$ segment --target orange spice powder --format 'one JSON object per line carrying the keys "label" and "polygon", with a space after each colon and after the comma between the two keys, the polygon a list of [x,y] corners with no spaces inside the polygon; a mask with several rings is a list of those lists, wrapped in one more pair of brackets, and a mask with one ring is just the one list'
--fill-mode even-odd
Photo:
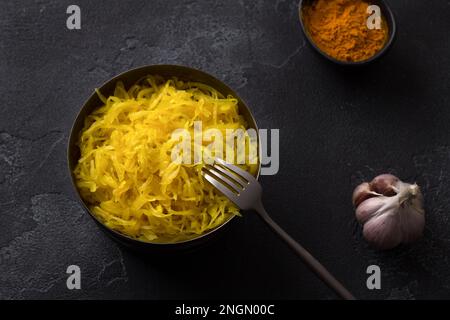
{"label": "orange spice powder", "polygon": [[373,56],[384,47],[388,37],[388,27],[384,17],[381,18],[381,29],[369,29],[367,26],[367,20],[369,17],[367,10],[369,3],[361,0],[315,0],[305,6],[302,12],[304,24],[310,36],[318,47],[327,54],[332,57],[339,60],[356,62],[366,60]]}

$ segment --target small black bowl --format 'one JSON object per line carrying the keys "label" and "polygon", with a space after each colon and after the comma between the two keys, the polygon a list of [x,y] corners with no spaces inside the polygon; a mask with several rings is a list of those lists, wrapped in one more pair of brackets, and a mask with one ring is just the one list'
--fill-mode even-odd
{"label": "small black bowl", "polygon": [[[140,252],[164,253],[188,251],[204,245],[217,236],[234,217],[232,217],[227,221],[218,227],[192,239],[184,241],[172,243],[155,243],[147,242],[129,237],[121,233],[107,227],[92,213],[87,204],[82,198],[78,189],[75,183],[75,178],[73,172],[80,157],[80,151],[77,145],[81,130],[83,129],[85,118],[97,108],[103,105],[95,90],[82,107],[75,120],[71,130],[68,143],[67,154],[68,167],[73,187],[76,192],[78,200],[87,213],[92,217],[99,227],[115,240],[124,245]],[[221,81],[210,75],[204,72],[188,67],[176,65],[149,65],[127,71],[112,78],[97,89],[105,96],[113,95],[117,81],[122,81],[127,89],[148,75],[157,75],[167,78],[177,77],[179,80],[203,83],[212,87],[225,96],[230,95],[234,96],[238,101],[239,112],[243,115],[249,126],[258,132],[258,128],[255,120],[250,110],[241,98],[229,87]],[[257,177],[259,177],[261,163],[259,162]]]}
{"label": "small black bowl", "polygon": [[388,39],[385,44],[383,48],[381,49],[374,55],[368,59],[361,61],[356,62],[346,61],[339,60],[335,58],[330,56],[320,49],[316,44],[310,35],[303,21],[303,7],[308,4],[313,2],[316,0],[300,0],[299,5],[299,18],[302,30],[306,37],[309,43],[320,55],[324,57],[328,60],[337,64],[344,66],[357,66],[366,65],[378,59],[386,53],[391,46],[396,36],[396,28],[397,30],[395,19],[393,12],[384,0],[371,0],[369,4],[377,5],[381,8],[381,13],[384,17],[388,26]]}

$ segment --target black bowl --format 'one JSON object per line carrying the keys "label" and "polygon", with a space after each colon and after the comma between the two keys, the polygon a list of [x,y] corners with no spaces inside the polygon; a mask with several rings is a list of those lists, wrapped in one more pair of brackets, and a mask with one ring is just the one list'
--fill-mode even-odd
{"label": "black bowl", "polygon": [[[218,227],[192,239],[180,242],[170,243],[156,243],[146,242],[129,237],[121,233],[107,227],[91,212],[84,200],[83,200],[75,183],[75,179],[73,172],[80,156],[80,151],[77,143],[80,133],[84,126],[84,121],[86,117],[103,104],[95,92],[95,90],[82,107],[76,118],[71,130],[68,144],[67,155],[68,166],[72,183],[77,195],[77,197],[83,207],[95,221],[99,227],[114,239],[124,245],[140,251],[161,253],[192,249],[207,243],[221,231],[225,229],[224,227],[233,219],[233,217]],[[106,96],[112,95],[118,81],[122,81],[127,88],[134,84],[143,78],[148,75],[157,75],[167,78],[176,77],[181,80],[186,81],[193,81],[203,83],[212,87],[224,95],[233,95],[238,101],[238,106],[240,112],[246,120],[250,128],[255,129],[258,133],[258,128],[255,120],[250,110],[241,98],[229,87],[221,81],[206,73],[189,67],[174,65],[149,65],[130,70],[116,76],[104,83],[99,89],[102,94]],[[259,163],[257,178],[259,175],[261,164]]]}
{"label": "black bowl", "polygon": [[302,10],[305,5],[315,1],[316,0],[300,0],[299,5],[299,18],[302,30],[309,43],[320,55],[324,57],[328,60],[337,64],[345,66],[357,66],[366,65],[378,59],[386,53],[391,46],[396,36],[396,26],[395,19],[394,15],[392,11],[385,1],[381,0],[371,0],[369,4],[377,5],[381,8],[381,13],[385,18],[389,30],[388,39],[385,44],[383,48],[381,49],[374,55],[368,59],[361,61],[356,62],[346,61],[339,60],[335,58],[330,56],[323,51],[317,46],[312,38],[309,33],[303,21],[303,17]]}

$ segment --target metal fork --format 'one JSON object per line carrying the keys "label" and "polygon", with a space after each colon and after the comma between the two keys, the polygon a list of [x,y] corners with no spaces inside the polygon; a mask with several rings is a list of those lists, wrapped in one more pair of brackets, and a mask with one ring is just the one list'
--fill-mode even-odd
{"label": "metal fork", "polygon": [[278,224],[273,221],[265,210],[262,203],[262,187],[254,177],[249,173],[234,165],[228,163],[221,159],[216,158],[212,165],[206,165],[202,171],[204,178],[234,203],[242,210],[255,210],[259,215],[280,238],[284,240],[287,244],[319,278],[342,298],[348,300],[354,300],[355,298],[328,270],[305,249],[283,230]]}

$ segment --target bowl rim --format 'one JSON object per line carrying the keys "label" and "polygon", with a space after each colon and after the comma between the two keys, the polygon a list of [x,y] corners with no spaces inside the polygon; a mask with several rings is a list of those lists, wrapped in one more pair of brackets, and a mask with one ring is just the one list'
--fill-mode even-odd
{"label": "bowl rim", "polygon": [[376,60],[385,54],[391,46],[396,37],[397,29],[396,21],[395,16],[389,5],[383,0],[376,0],[377,4],[381,5],[382,8],[385,12],[385,16],[386,20],[390,22],[389,38],[384,45],[382,49],[369,58],[365,60],[359,61],[347,61],[339,60],[327,54],[321,49],[317,45],[310,35],[304,23],[303,19],[302,10],[305,3],[311,1],[316,1],[314,0],[300,0],[298,7],[298,12],[301,28],[310,45],[322,56],[328,60],[337,64],[344,66],[359,66],[368,64]]}
{"label": "bowl rim", "polygon": [[[202,234],[189,239],[173,242],[150,242],[134,238],[106,226],[89,208],[83,199],[76,185],[74,175],[71,166],[72,161],[71,158],[73,141],[78,139],[74,136],[79,134],[75,127],[81,117],[85,118],[82,114],[89,101],[97,96],[95,88],[92,93],[83,103],[79,109],[72,123],[67,141],[66,156],[67,170],[68,168],[71,184],[76,194],[76,198],[83,208],[96,223],[113,235],[119,238],[120,242],[133,243],[141,246],[164,247],[176,247],[181,245],[190,244],[210,236],[221,229],[237,216],[233,215],[222,224]],[[142,70],[156,68],[172,68],[200,74],[209,78],[213,81],[220,83],[222,87],[231,92],[238,101],[238,105],[246,109],[247,113],[254,125],[252,128],[256,130],[258,144],[257,148],[258,156],[258,163],[257,172],[255,178],[258,180],[261,172],[261,149],[259,133],[259,129],[253,113],[244,100],[226,83],[210,73],[196,68],[178,64],[150,64],[139,66],[134,68],[128,69],[109,78],[96,88],[100,91],[106,86],[119,81],[129,73],[139,72]],[[157,73],[150,72],[146,75],[157,75]]]}

